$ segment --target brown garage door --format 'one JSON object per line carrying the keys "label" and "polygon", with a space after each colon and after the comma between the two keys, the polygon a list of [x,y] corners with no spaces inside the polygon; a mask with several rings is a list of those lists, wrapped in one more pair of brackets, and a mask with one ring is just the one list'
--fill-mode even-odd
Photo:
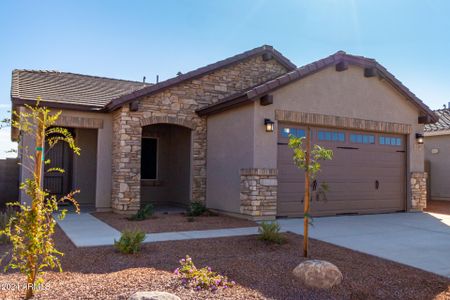
{"label": "brown garage door", "polygon": [[[333,160],[324,162],[316,183],[317,187],[324,183],[328,185],[328,191],[325,196],[314,193],[311,205],[311,212],[314,216],[353,213],[367,213],[390,212],[404,210],[406,195],[406,183],[405,178],[406,168],[405,137],[400,135],[320,128],[311,128],[312,144],[318,144],[333,150],[334,154]],[[303,216],[304,172],[300,170],[292,163],[292,150],[287,147],[288,131],[298,136],[305,136],[305,127],[287,124],[280,124],[278,135],[278,168],[279,172],[278,201],[278,216]]]}

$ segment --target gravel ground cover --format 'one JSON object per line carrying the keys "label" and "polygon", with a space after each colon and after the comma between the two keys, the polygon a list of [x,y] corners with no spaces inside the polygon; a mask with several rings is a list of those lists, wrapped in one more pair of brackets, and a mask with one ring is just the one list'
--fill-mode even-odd
{"label": "gravel ground cover", "polygon": [[[66,254],[62,259],[64,273],[50,272],[46,274],[47,290],[38,292],[36,299],[127,299],[133,292],[154,290],[171,292],[184,299],[350,299],[450,299],[450,280],[427,272],[315,240],[311,240],[311,249],[312,258],[327,260],[337,265],[345,276],[342,284],[329,290],[321,290],[308,288],[297,282],[291,274],[292,269],[302,261],[301,252],[302,236],[286,233],[287,243],[280,245],[267,245],[255,236],[155,243],[143,245],[142,252],[136,255],[125,255],[117,253],[113,247],[75,248],[59,228],[56,233],[57,246]],[[195,292],[181,287],[177,278],[172,272],[178,265],[178,260],[188,253],[198,267],[209,265],[215,270],[238,283],[235,287],[214,293],[206,291]],[[24,278],[17,273],[13,272],[0,275],[0,299],[19,299],[24,291],[6,291],[5,287],[12,283],[23,282]],[[1,246],[0,251],[4,252],[8,247]]]}
{"label": "gravel ground cover", "polygon": [[434,213],[445,214],[450,215],[450,201],[428,201],[427,203],[427,207],[425,210],[425,211]]}
{"label": "gravel ground cover", "polygon": [[126,216],[115,214],[111,212],[103,212],[101,213],[93,213],[91,214],[119,231],[127,229],[140,229],[147,233],[169,232],[180,231],[202,230],[230,228],[247,227],[253,227],[258,225],[255,222],[243,219],[236,218],[223,215],[207,215],[195,217],[193,221],[189,221],[187,216],[183,213],[174,213],[168,214],[156,213],[153,218],[141,221],[129,221]]}

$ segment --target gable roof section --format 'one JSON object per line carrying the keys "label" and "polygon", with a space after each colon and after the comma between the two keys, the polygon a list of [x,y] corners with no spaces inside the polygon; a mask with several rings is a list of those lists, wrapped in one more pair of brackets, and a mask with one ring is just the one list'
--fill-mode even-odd
{"label": "gable roof section", "polygon": [[377,70],[377,75],[384,79],[416,106],[425,116],[429,116],[429,122],[435,122],[439,119],[429,108],[392,74],[374,59],[346,54],[344,51],[340,51],[325,58],[303,66],[269,81],[240,93],[226,97],[216,103],[200,109],[196,112],[201,116],[209,115],[220,112],[231,108],[240,105],[256,100],[265,95],[275,90],[293,82],[301,79],[318,72],[330,66],[343,62],[360,66],[364,68],[373,68]]}
{"label": "gable roof section", "polygon": [[450,131],[450,109],[438,109],[440,110],[435,110],[434,113],[439,117],[439,121],[433,124],[429,124],[425,125],[424,131],[427,133],[437,133],[446,131]]}
{"label": "gable roof section", "polygon": [[200,68],[170,79],[161,82],[151,86],[146,87],[146,88],[134,91],[128,94],[123,95],[111,101],[106,107],[107,110],[111,111],[116,109],[129,102],[141,97],[157,93],[165,89],[188,80],[191,80],[208,74],[217,70],[231,65],[254,56],[261,55],[265,53],[271,54],[275,60],[285,67],[289,71],[294,70],[297,66],[271,46],[267,45],[263,45],[263,46],[250,50],[234,56]]}
{"label": "gable roof section", "polygon": [[120,96],[146,87],[150,85],[139,82],[115,79],[85,75],[54,71],[26,70],[14,70],[12,73],[12,78],[11,97],[13,105],[30,104],[34,103],[38,97],[42,97],[42,104],[52,107],[56,107],[79,110],[96,111],[103,109],[107,103]]}

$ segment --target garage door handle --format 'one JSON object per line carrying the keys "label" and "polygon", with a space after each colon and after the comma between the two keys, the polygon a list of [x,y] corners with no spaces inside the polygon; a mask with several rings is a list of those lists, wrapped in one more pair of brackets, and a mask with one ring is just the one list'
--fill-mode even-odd
{"label": "garage door handle", "polygon": [[378,191],[379,187],[379,182],[377,179],[375,182],[375,187]]}

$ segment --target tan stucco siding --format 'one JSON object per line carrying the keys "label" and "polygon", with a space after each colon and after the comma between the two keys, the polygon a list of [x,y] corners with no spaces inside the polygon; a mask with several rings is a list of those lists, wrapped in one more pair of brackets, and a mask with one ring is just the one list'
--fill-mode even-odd
{"label": "tan stucco siding", "polygon": [[255,148],[254,167],[261,168],[276,168],[277,135],[264,133],[263,118],[275,119],[275,109],[282,110],[313,113],[395,123],[412,124],[412,132],[408,138],[409,154],[409,166],[411,172],[422,172],[424,167],[423,161],[424,157],[423,146],[418,145],[415,141],[415,132],[423,132],[423,126],[418,124],[418,109],[387,83],[375,77],[371,78],[364,77],[363,69],[356,66],[350,66],[348,70],[338,73],[333,66],[300,80],[294,82],[273,92],[274,105],[265,106],[256,105],[255,120]]}
{"label": "tan stucco siding", "polygon": [[[439,136],[427,136],[425,139],[425,159],[430,162],[430,180],[431,200],[450,200],[450,135],[441,135]],[[438,153],[432,153],[433,149],[437,149],[433,151]]]}
{"label": "tan stucco siding", "polygon": [[[90,124],[101,124],[101,128],[90,128],[97,132],[96,151],[95,157],[91,153],[85,156],[82,148],[80,159],[78,158],[80,164],[83,165],[85,160],[96,164],[95,176],[95,180],[89,183],[91,188],[95,187],[95,205],[98,210],[111,210],[111,187],[112,183],[111,178],[112,154],[112,119],[111,114],[90,112],[84,112],[69,110],[63,110],[60,120],[62,120],[66,117],[77,119],[86,119],[101,120],[101,122],[87,122]],[[25,145],[32,149],[34,145],[33,138],[29,136],[23,136],[21,144]],[[22,182],[25,178],[30,178],[31,174],[25,168],[21,168],[21,173],[20,178]],[[85,176],[90,178],[92,169],[86,169],[86,171],[79,171],[77,176]],[[22,191],[20,198],[21,201],[29,201]],[[74,127],[72,123],[66,127]],[[93,149],[86,149],[88,153]],[[55,113],[58,109],[52,109]],[[60,123],[60,127],[66,124]],[[95,161],[92,161],[92,157],[94,157]],[[78,187],[74,185],[75,189]]]}
{"label": "tan stucco siding", "polygon": [[[84,112],[69,110],[63,110],[62,116],[84,118],[90,118],[100,120],[102,120],[102,127],[98,129],[97,138],[96,175],[96,179],[95,183],[96,187],[95,196],[95,205],[97,210],[111,210],[111,192],[112,180],[111,176],[112,164],[112,114],[89,112]],[[83,159],[83,150],[81,153],[81,159]]]}
{"label": "tan stucco siding", "polygon": [[78,147],[80,147],[82,152],[82,156],[73,155],[73,166],[72,183],[73,187],[80,190],[80,192],[77,196],[78,202],[83,205],[95,205],[96,189],[96,163],[92,163],[97,161],[97,130],[93,129],[75,128],[75,139]]}
{"label": "tan stucco siding", "polygon": [[206,204],[210,208],[236,213],[240,213],[240,169],[245,168],[251,168],[253,164],[254,134],[253,122],[254,118],[254,105],[250,104],[242,107],[209,117],[207,123],[207,195]]}

